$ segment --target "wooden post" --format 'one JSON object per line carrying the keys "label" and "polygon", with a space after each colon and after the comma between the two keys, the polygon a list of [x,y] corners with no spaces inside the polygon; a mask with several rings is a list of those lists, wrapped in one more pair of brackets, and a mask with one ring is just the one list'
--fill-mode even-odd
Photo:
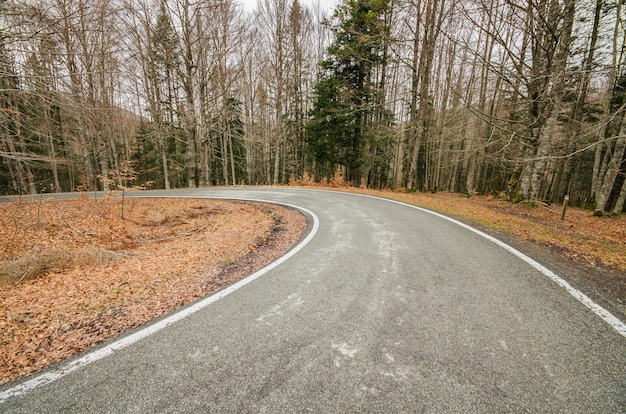
{"label": "wooden post", "polygon": [[122,188],[122,194],[121,211],[121,219],[124,220],[124,210],[125,192],[125,188]]}
{"label": "wooden post", "polygon": [[561,220],[564,220],[565,218],[567,208],[569,199],[569,195],[565,195],[563,203],[563,207],[561,216]]}

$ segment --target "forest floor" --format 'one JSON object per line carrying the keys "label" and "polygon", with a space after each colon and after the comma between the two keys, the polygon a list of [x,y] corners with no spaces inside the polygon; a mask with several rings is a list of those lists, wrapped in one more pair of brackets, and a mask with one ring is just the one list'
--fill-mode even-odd
{"label": "forest floor", "polygon": [[[120,198],[102,198],[97,201],[84,197],[70,201],[14,202],[0,206],[0,311],[4,317],[0,321],[0,384],[18,379],[180,307],[236,281],[285,253],[301,236],[307,225],[305,217],[287,208],[262,204],[194,199],[148,199],[126,198],[123,211]],[[339,186],[341,190],[389,198],[438,211],[468,222],[517,246],[522,242],[536,256],[547,252],[573,264],[569,269],[579,274],[581,283],[610,297],[615,309],[624,308],[626,288],[626,217],[593,217],[589,210],[568,208],[565,220],[561,220],[561,206],[530,207],[487,197],[467,197],[449,193],[410,193],[369,190]]]}
{"label": "forest floor", "polygon": [[125,198],[123,215],[121,199],[103,198],[96,201],[83,197],[72,201],[16,202],[0,205],[0,362],[0,384],[15,380],[89,348],[235,282],[283,255],[301,236],[307,226],[306,218],[297,211],[274,205],[197,199],[153,199]]}

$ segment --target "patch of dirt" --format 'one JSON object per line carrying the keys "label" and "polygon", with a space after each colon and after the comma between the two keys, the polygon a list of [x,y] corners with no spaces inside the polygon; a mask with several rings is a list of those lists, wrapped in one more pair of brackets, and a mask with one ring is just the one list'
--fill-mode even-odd
{"label": "patch of dirt", "polygon": [[69,201],[17,202],[0,206],[0,313],[5,316],[0,320],[0,384],[15,380],[91,347],[226,286],[260,268],[284,254],[300,238],[307,227],[306,217],[296,211],[275,205],[196,199],[149,199],[127,198],[122,208],[122,200],[107,198],[97,200],[83,198]]}

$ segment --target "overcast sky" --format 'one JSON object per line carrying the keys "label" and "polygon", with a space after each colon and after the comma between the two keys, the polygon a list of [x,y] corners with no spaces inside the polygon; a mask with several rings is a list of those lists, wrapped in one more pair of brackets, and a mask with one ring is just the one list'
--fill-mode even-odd
{"label": "overcast sky", "polygon": [[[327,11],[329,15],[332,14],[332,11],[339,2],[339,0],[300,0],[301,4],[305,5],[310,8],[312,7],[314,3],[319,2],[321,8]],[[256,8],[256,5],[259,0],[239,0],[244,6],[247,11],[251,11]]]}

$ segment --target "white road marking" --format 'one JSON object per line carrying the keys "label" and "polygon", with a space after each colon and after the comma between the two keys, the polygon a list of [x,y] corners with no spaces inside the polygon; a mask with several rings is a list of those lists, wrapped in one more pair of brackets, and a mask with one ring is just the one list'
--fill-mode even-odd
{"label": "white road marking", "polygon": [[[306,246],[315,236],[319,228],[319,219],[314,213],[307,209],[284,203],[261,200],[253,200],[248,199],[244,201],[261,202],[283,205],[306,213],[313,219],[313,225],[308,235],[299,243],[284,255],[251,275],[200,301],[132,334],[122,338],[102,348],[89,353],[52,371],[44,373],[0,393],[0,404],[9,398],[19,396],[38,387],[55,381],[82,367],[106,357],[159,331],[205,308],[257,279],[286,261]],[[169,198],[208,198],[213,199],[217,197],[183,197],[169,196]],[[155,197],[159,199],[168,197]]]}
{"label": "white road marking", "polygon": [[[319,219],[314,213],[307,209],[289,204],[271,201],[232,197],[173,196],[162,196],[153,198],[196,198],[227,199],[278,204],[297,209],[310,215],[313,219],[313,226],[308,236],[286,254],[262,269],[217,293],[202,300],[158,322],[95,351],[89,353],[78,359],[68,363],[53,371],[42,374],[0,393],[0,404],[9,398],[21,395],[31,390],[59,379],[80,368],[114,353],[151,335],[193,314],[257,279],[295,255],[311,241],[319,229]],[[398,201],[375,196],[351,193],[343,193],[363,197],[367,197],[394,203],[416,209],[433,215],[458,225],[492,242],[508,251],[527,263],[540,272],[554,281],[625,337],[626,337],[626,325],[620,320],[605,309],[591,300],[588,296],[574,288],[570,284],[550,270],[511,246],[483,232],[457,220],[427,209]],[[339,351],[345,356],[344,351],[348,351],[348,356],[353,357],[352,353],[357,351],[343,348]],[[331,192],[327,190],[313,190]]]}
{"label": "white road marking", "polygon": [[[386,201],[413,208],[423,212],[428,213],[451,222],[464,228],[492,242],[508,251],[522,260],[561,286],[576,299],[582,303],[616,330],[623,336],[626,337],[626,324],[612,314],[601,306],[597,304],[586,295],[573,287],[569,283],[553,272],[533,259],[507,244],[473,227],[462,222],[439,213],[420,207],[394,200],[375,196],[361,194],[349,193],[353,195],[372,198]],[[317,190],[321,192],[327,190]]]}

